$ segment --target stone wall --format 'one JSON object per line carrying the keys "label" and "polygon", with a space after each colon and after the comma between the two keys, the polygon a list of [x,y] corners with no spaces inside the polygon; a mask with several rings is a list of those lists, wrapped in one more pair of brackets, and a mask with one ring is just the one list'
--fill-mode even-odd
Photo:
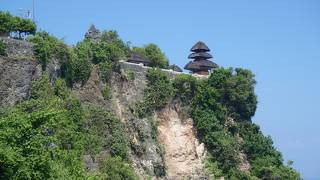
{"label": "stone wall", "polygon": [[[126,71],[130,70],[134,72],[139,72],[138,75],[140,74],[142,79],[146,80],[145,78],[145,74],[147,70],[151,68],[152,67],[144,66],[142,65],[144,64],[137,64],[123,61],[122,59],[119,63],[120,64],[120,68],[122,71]],[[160,69],[164,72],[169,76],[169,78],[173,79],[175,77],[179,74],[187,74],[182,72],[177,72],[170,69]],[[140,76],[137,77],[140,78]]]}

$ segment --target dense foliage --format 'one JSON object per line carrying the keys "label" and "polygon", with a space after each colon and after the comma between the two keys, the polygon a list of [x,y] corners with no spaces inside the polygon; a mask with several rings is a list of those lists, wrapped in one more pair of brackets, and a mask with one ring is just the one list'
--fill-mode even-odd
{"label": "dense foliage", "polygon": [[[173,87],[175,88],[176,96],[181,98],[187,104],[189,103],[191,115],[194,120],[198,135],[201,141],[205,143],[210,156],[207,161],[206,166],[209,174],[213,174],[217,177],[221,176],[225,176],[229,179],[300,179],[299,174],[292,168],[283,164],[282,156],[274,147],[271,138],[264,136],[257,125],[251,123],[251,118],[255,113],[257,101],[254,91],[254,87],[255,83],[254,76],[250,71],[242,69],[225,69],[221,68],[214,71],[207,80],[196,80],[186,75],[180,75],[175,78],[173,82]],[[244,153],[251,165],[251,171],[242,173],[239,169],[240,164],[243,163],[239,155],[240,153]]]}
{"label": "dense foliage", "polygon": [[164,68],[168,68],[169,62],[165,55],[157,45],[153,44],[148,44],[141,48],[139,47],[135,47],[131,50],[134,52],[139,54],[143,57],[151,61],[150,66],[153,67]]}
{"label": "dense foliage", "polygon": [[152,69],[148,69],[147,74],[146,72],[147,83],[147,87],[145,90],[144,100],[143,101],[136,104],[135,110],[136,115],[140,117],[143,117],[152,112],[155,110],[159,110],[165,107],[169,101],[173,93],[173,90],[169,77],[163,72],[159,69],[156,68]]}
{"label": "dense foliage", "polygon": [[0,56],[5,56],[6,54],[6,44],[3,42],[4,41],[0,39]]}
{"label": "dense foliage", "polygon": [[62,41],[58,39],[53,36],[49,35],[49,33],[43,31],[36,33],[34,37],[29,38],[30,43],[31,42],[35,44],[33,46],[36,57],[41,63],[42,65],[42,69],[45,70],[47,66],[51,59],[57,59],[62,65],[63,70],[65,71],[64,73],[68,72],[67,71],[68,64],[71,57],[71,53],[69,48]]}
{"label": "dense foliage", "polygon": [[[84,105],[71,94],[69,87],[74,83],[85,83],[90,76],[93,67],[97,68],[101,81],[101,92],[106,101],[111,98],[109,82],[113,73],[118,71],[118,61],[126,56],[132,51],[138,53],[151,61],[151,66],[156,68],[148,69],[146,74],[147,82],[143,100],[131,108],[137,119],[148,116],[146,124],[151,125],[151,132],[147,135],[142,129],[138,137],[146,138],[151,133],[152,140],[157,141],[157,122],[149,116],[155,111],[163,109],[172,99],[178,99],[182,101],[182,106],[187,110],[186,114],[193,118],[198,137],[206,146],[209,156],[206,163],[208,173],[217,177],[224,176],[229,179],[299,179],[300,175],[290,165],[284,165],[281,153],[276,150],[270,137],[264,136],[258,126],[251,122],[251,117],[255,114],[257,103],[257,98],[254,92],[255,81],[254,76],[250,71],[242,69],[228,69],[220,68],[215,70],[208,79],[197,79],[190,75],[182,74],[171,80],[166,73],[158,68],[168,68],[168,60],[159,48],[155,44],[150,44],[143,47],[130,49],[129,45],[121,40],[116,31],[107,31],[102,33],[101,39],[97,41],[86,39],[78,43],[72,49],[58,39],[45,32],[39,32],[29,39],[34,45],[34,51],[37,58],[41,63],[44,71],[42,78],[32,84],[31,98],[12,107],[0,109],[0,179],[137,179],[130,164],[128,152],[129,148],[124,126],[115,115],[101,107],[91,104]],[[89,173],[84,170],[81,157],[85,154],[95,156],[102,151],[108,151],[107,155],[96,173]],[[61,64],[61,74],[52,87],[45,71],[47,66],[54,60]],[[8,30],[11,26],[8,17],[15,18],[7,13],[0,13],[0,32],[13,32]],[[250,163],[251,167],[249,171],[243,172],[238,169],[243,162],[239,155],[244,153],[244,158]],[[143,154],[147,147],[143,144],[131,149],[137,153]],[[127,80],[135,80],[135,75],[133,71],[127,70],[126,74]],[[157,176],[165,175],[165,169],[161,166],[154,171]],[[5,54],[5,44],[0,41],[0,56]],[[27,34],[32,32],[16,31]],[[160,154],[164,153],[159,149]]]}
{"label": "dense foliage", "polygon": [[28,19],[24,19],[16,16],[12,16],[9,12],[6,12],[0,11],[0,34],[5,34],[14,33],[16,34],[18,38],[22,38],[24,36],[31,34],[35,34],[36,30],[36,25],[32,20]]}
{"label": "dense foliage", "polygon": [[[123,126],[120,121],[115,116],[99,107],[90,106],[84,110],[80,102],[70,94],[65,82],[59,78],[53,88],[50,84],[48,78],[45,74],[40,80],[33,83],[32,90],[32,95],[30,99],[10,108],[0,109],[0,175],[0,179],[86,179],[93,176],[97,179],[105,178],[110,179],[121,177],[134,179],[135,176],[131,167],[127,161],[126,163],[128,149]],[[98,174],[94,175],[86,173],[82,164],[82,154],[87,153],[94,155],[101,149],[110,151],[110,156],[105,159]]]}

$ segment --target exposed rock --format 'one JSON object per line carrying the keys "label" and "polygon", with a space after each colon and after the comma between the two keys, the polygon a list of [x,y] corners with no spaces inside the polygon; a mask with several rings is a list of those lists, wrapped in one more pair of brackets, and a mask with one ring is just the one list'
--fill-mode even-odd
{"label": "exposed rock", "polygon": [[41,68],[38,63],[38,62],[32,59],[15,59],[8,57],[0,57],[0,106],[9,106],[13,105],[17,102],[23,100],[29,96],[31,88],[31,82],[39,77],[39,74],[41,74]]}
{"label": "exposed rock", "polygon": [[90,39],[94,41],[98,41],[99,40],[101,36],[101,32],[92,24],[88,30],[85,35],[85,39],[86,38]]}
{"label": "exposed rock", "polygon": [[204,164],[204,160],[206,156],[206,152],[204,146],[204,144],[200,144],[195,135],[193,128],[193,120],[189,118],[184,120],[179,118],[180,104],[178,103],[174,103],[160,112],[156,113],[156,117],[159,121],[159,134],[160,142],[164,145],[165,153],[165,160],[167,167],[167,173],[169,179],[208,179],[207,175],[205,175]]}
{"label": "exposed rock", "polygon": [[96,67],[93,67],[89,78],[87,82],[83,85],[80,83],[78,83],[74,84],[73,91],[73,92],[78,98],[81,102],[86,103],[91,103],[97,105],[99,105],[103,107],[106,106],[106,103],[103,97],[101,92],[102,88],[100,83],[99,78],[98,72]]}
{"label": "exposed rock", "polygon": [[26,58],[26,57],[30,58],[34,58],[33,47],[34,46],[30,43],[24,40],[20,40],[9,38],[0,38],[1,39],[5,42],[6,46],[6,55],[7,53],[8,57],[17,58]]}

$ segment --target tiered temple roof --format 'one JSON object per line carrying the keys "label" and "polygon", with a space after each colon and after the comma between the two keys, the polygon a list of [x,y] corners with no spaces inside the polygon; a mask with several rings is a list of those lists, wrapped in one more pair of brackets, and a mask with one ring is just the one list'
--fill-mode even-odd
{"label": "tiered temple roof", "polygon": [[219,66],[215,63],[207,59],[211,59],[212,57],[212,55],[208,53],[210,50],[204,42],[199,41],[192,47],[190,51],[192,52],[188,57],[189,59],[193,59],[183,68],[191,71],[194,73],[204,75],[208,75],[210,70]]}

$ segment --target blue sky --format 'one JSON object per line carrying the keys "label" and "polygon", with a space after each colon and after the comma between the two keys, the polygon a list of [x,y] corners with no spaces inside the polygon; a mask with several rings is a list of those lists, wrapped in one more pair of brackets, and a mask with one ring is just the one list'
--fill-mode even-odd
{"label": "blue sky", "polygon": [[[264,133],[272,136],[276,146],[283,154],[285,159],[294,160],[294,167],[298,169],[306,179],[320,178],[320,120],[319,116],[320,108],[320,1],[314,0],[264,0],[259,1],[249,0],[200,0],[196,1],[182,0],[163,0],[159,1],[141,0],[132,1],[116,0],[105,1],[101,0],[65,0],[43,1],[35,0],[35,14],[38,27],[64,39],[69,44],[73,44],[82,39],[90,24],[94,23],[99,29],[106,30],[115,29],[125,41],[129,41],[134,45],[139,46],[152,42],[160,46],[172,63],[177,64],[182,67],[187,63],[189,50],[196,41],[202,40],[211,48],[215,63],[225,67],[241,67],[251,69],[256,75],[257,84],[256,89],[259,100],[258,109],[253,121],[261,126]],[[0,10],[6,10],[15,15],[19,15],[19,8],[32,10],[32,0],[0,0]]]}

